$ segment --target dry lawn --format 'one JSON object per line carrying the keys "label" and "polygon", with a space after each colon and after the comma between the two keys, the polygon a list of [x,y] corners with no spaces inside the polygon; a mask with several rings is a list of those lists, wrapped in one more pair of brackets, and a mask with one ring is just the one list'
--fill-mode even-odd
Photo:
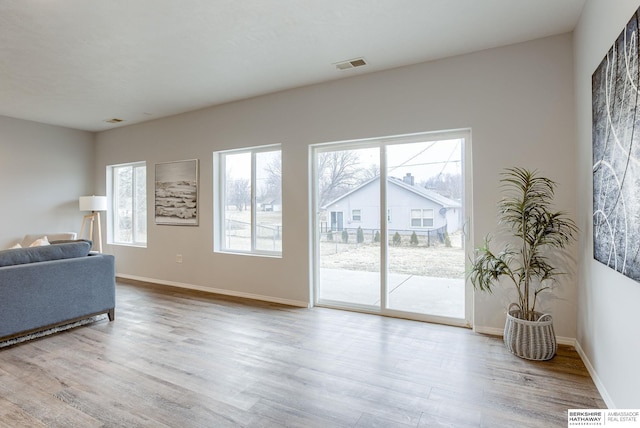
{"label": "dry lawn", "polygon": [[[427,247],[424,242],[424,237],[420,238],[421,245],[415,246],[409,245],[409,236],[402,236],[403,242],[400,246],[389,246],[389,272],[440,278],[463,279],[465,275],[465,254],[461,244],[462,238],[459,232],[450,236],[452,246],[448,247],[438,242]],[[345,244],[341,241],[340,232],[334,232],[334,241],[326,241],[326,233],[322,233],[320,247],[322,268],[329,268],[376,272],[380,270],[380,243],[371,243],[370,232],[365,235],[366,242],[362,244],[355,244],[355,235],[351,234],[349,243]],[[233,230],[232,247],[239,249],[250,249],[249,228],[245,230]],[[282,224],[281,212],[259,212],[259,224]],[[226,218],[246,223],[250,222],[250,210],[241,211],[229,210]],[[277,248],[271,248],[271,240],[265,240],[264,249],[280,250],[281,240],[278,239]]]}
{"label": "dry lawn", "polygon": [[[389,246],[389,272],[394,273],[399,273],[442,278],[461,279],[465,277],[465,253],[461,247],[447,247],[440,245],[427,247],[423,246],[414,247],[407,245],[397,247]],[[380,244],[345,244],[341,242],[321,242],[321,267],[375,272],[380,270]]]}

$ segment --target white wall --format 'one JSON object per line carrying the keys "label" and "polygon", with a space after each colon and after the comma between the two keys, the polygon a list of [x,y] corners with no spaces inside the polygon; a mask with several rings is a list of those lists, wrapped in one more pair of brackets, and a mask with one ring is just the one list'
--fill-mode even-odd
{"label": "white wall", "polygon": [[620,408],[640,408],[640,329],[640,318],[637,313],[640,300],[640,284],[606,267],[593,259],[592,192],[591,76],[640,4],[639,0],[588,0],[579,23],[574,33],[578,149],[577,153],[578,165],[579,225],[584,232],[581,236],[579,260],[579,279],[578,344],[597,384],[608,406]]}
{"label": "white wall", "polygon": [[0,116],[0,197],[2,201],[2,221],[0,225],[0,249],[6,248],[21,240],[25,234],[30,234],[72,231],[79,232],[83,214],[78,209],[78,196],[93,194],[95,150],[92,133]]}
{"label": "white wall", "polygon": [[[100,133],[97,137],[97,163],[99,168],[122,162],[146,160],[148,164],[149,201],[152,201],[153,165],[158,162],[197,158],[201,160],[200,227],[148,226],[149,240],[148,249],[108,246],[107,251],[116,254],[118,273],[136,277],[259,296],[306,304],[310,298],[308,155],[310,144],[335,141],[451,129],[472,128],[473,145],[474,239],[478,243],[495,228],[499,173],[502,168],[516,165],[538,169],[560,183],[558,194],[559,208],[576,213],[575,133],[572,40],[568,34],[462,56],[287,91]],[[281,142],[283,150],[283,257],[278,259],[212,253],[212,151]],[[558,335],[574,339],[576,332],[576,289],[574,276],[567,276],[555,299],[543,302],[543,308],[554,313]],[[475,322],[478,329],[500,332],[503,327],[506,306],[516,295],[481,295],[475,301]],[[184,264],[174,263],[177,252],[183,255]],[[97,189],[105,189],[103,177]]]}

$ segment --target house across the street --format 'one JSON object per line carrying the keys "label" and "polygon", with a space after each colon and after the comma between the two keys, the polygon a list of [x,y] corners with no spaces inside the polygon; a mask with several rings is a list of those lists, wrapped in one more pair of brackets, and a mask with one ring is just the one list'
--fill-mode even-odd
{"label": "house across the street", "polygon": [[[394,177],[388,177],[387,196],[388,203],[387,214],[387,225],[389,231],[410,232],[414,231],[418,234],[433,231],[452,233],[460,229],[462,222],[462,211],[460,202],[441,195],[431,190],[415,185],[415,177],[408,173],[401,179]],[[379,180],[381,176],[376,176],[322,207],[326,214],[328,228],[333,231],[340,231],[347,229],[380,230]]]}

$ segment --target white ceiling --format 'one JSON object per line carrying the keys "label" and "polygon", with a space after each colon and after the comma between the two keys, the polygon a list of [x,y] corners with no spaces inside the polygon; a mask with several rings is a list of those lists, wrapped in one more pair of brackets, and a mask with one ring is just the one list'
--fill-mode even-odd
{"label": "white ceiling", "polygon": [[[92,131],[104,130],[290,88],[452,56],[572,31],[587,0],[102,0],[0,0],[0,115]],[[368,66],[339,72],[334,63],[364,56]],[[112,117],[126,120],[117,125],[104,122]]]}

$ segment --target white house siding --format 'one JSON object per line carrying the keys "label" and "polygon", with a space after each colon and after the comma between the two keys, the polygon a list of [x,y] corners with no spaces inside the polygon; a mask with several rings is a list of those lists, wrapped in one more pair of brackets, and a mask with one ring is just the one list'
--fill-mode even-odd
{"label": "white house siding", "polygon": [[[415,230],[416,232],[429,230],[438,229],[446,225],[448,220],[447,217],[440,214],[441,205],[417,194],[408,191],[397,186],[390,182],[387,191],[387,203],[388,207],[391,211],[391,220],[388,224],[388,230]],[[433,223],[433,227],[413,227],[411,224],[411,209],[434,209]]]}
{"label": "white house siding", "polygon": [[[338,200],[334,203],[328,206],[326,210],[329,223],[331,222],[331,212],[343,212],[343,217],[344,221],[343,228],[350,229],[356,229],[361,226],[364,229],[371,229],[380,230],[380,212],[379,203],[380,199],[379,192],[379,182],[376,180],[365,185],[357,191],[344,198]],[[352,212],[357,209],[361,210],[361,221],[354,221],[352,218]]]}
{"label": "white house siding", "polygon": [[447,232],[450,234],[460,230],[464,223],[462,215],[463,212],[461,208],[450,208],[446,210],[447,228]]}
{"label": "white house siding", "polygon": [[[388,225],[389,231],[416,231],[419,235],[420,231],[435,230],[447,225],[447,232],[452,233],[459,229],[461,208],[448,208],[443,216],[440,212],[444,206],[419,194],[401,187],[390,180],[387,191],[387,202],[390,218]],[[342,212],[344,229],[356,229],[360,227],[365,230],[380,230],[379,185],[379,178],[368,183],[330,204],[326,208],[328,223],[331,228],[331,212]],[[411,209],[432,209],[434,213],[432,227],[412,227],[411,222]],[[353,219],[353,210],[360,210],[361,217],[359,221]]]}

